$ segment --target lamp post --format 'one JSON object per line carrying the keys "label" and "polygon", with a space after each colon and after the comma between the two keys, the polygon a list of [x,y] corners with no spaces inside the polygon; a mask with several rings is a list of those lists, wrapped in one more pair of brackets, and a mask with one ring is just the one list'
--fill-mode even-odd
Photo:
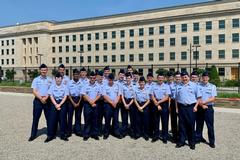
{"label": "lamp post", "polygon": [[197,71],[197,58],[198,48],[202,46],[198,44],[191,46],[195,48],[195,67]]}
{"label": "lamp post", "polygon": [[43,54],[36,54],[39,56],[39,61],[41,66],[41,56],[42,58]]}

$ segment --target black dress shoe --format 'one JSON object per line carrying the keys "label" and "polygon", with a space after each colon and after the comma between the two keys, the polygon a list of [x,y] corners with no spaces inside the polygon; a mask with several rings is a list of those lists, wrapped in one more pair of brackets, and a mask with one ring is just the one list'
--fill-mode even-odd
{"label": "black dress shoe", "polygon": [[61,136],[60,139],[64,141],[69,141],[67,137],[68,136]]}
{"label": "black dress shoe", "polygon": [[70,133],[66,134],[66,138],[67,136],[68,138],[72,136],[72,135],[73,134]]}
{"label": "black dress shoe", "polygon": [[153,143],[157,141],[158,139],[159,138],[155,137],[151,139],[153,140],[151,142]]}
{"label": "black dress shoe", "polygon": [[191,146],[190,144],[190,149],[195,150],[195,145],[193,143]]}
{"label": "black dress shoe", "polygon": [[167,144],[167,140],[163,140],[163,143],[166,144]]}
{"label": "black dress shoe", "polygon": [[119,139],[122,139],[123,137],[123,136],[119,134],[119,135],[114,136]]}
{"label": "black dress shoe", "polygon": [[206,143],[207,142],[206,139],[202,138],[201,139],[200,141],[203,143]]}
{"label": "black dress shoe", "polygon": [[215,144],[210,144],[208,145],[212,148],[215,148]]}
{"label": "black dress shoe", "polygon": [[103,138],[104,140],[108,139],[109,135],[104,135]]}
{"label": "black dress shoe", "polygon": [[34,140],[35,138],[36,140],[36,136],[31,136],[28,140],[29,142]]}
{"label": "black dress shoe", "polygon": [[43,142],[46,143],[47,143],[53,140],[55,138],[53,137],[47,137],[47,139]]}
{"label": "black dress shoe", "polygon": [[177,143],[179,144],[176,144],[175,148],[180,148],[184,146],[186,144]]}
{"label": "black dress shoe", "polygon": [[83,141],[87,141],[89,138],[90,137],[83,137]]}
{"label": "black dress shoe", "polygon": [[92,136],[93,139],[98,140],[99,140],[99,138],[96,134],[96,136]]}
{"label": "black dress shoe", "polygon": [[143,136],[143,137],[147,142],[149,139],[149,137],[147,136]]}
{"label": "black dress shoe", "polygon": [[75,135],[81,137],[82,136],[80,132],[76,132]]}

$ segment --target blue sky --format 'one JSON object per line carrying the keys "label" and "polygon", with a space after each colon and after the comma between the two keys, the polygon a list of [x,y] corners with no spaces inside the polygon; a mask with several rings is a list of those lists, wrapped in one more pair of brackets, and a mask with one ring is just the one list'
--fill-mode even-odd
{"label": "blue sky", "polygon": [[22,23],[38,21],[43,20],[53,20],[60,21],[93,17],[107,15],[122,13],[144,10],[149,9],[180,5],[184,4],[188,4],[208,1],[206,0],[153,0],[1,0],[0,19],[0,26],[4,26],[13,25],[17,23]]}

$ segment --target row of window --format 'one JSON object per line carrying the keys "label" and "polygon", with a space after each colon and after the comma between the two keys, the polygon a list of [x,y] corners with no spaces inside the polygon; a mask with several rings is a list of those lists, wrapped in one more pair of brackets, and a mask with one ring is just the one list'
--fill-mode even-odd
{"label": "row of window", "polygon": [[13,65],[15,64],[15,60],[13,59],[4,59],[6,60],[2,59],[1,60],[1,65],[10,65],[10,62],[12,66]]}
{"label": "row of window", "polygon": [[13,55],[15,54],[15,49],[11,48],[13,49],[4,49],[6,50],[2,49],[1,50],[1,55],[6,55],[4,54],[9,55],[11,51],[12,56]]}
{"label": "row of window", "polygon": [[22,41],[23,44],[26,45],[28,41],[28,44],[32,45],[34,41],[35,44],[38,44],[38,40],[39,42],[38,37],[34,37],[32,38],[23,38]]}
{"label": "row of window", "polygon": [[[75,57],[72,57],[72,62],[70,62],[70,58],[68,57],[65,58],[65,62],[63,62],[63,58],[59,56],[58,63],[77,63],[77,57],[73,56]],[[235,59],[239,59],[239,49],[232,49],[232,58]],[[206,52],[205,50],[205,59],[207,60],[211,60],[213,55],[212,51],[211,50],[207,50]],[[225,50],[219,50],[218,53],[218,58],[221,59],[225,59]],[[181,55],[181,60],[187,60],[188,58],[188,54],[186,51],[182,51],[180,55]],[[174,52],[170,52],[169,55],[169,60],[172,61],[176,60],[176,53]],[[158,60],[160,61],[164,61],[165,59],[165,54],[162,52],[158,54]],[[144,55],[145,54],[142,53],[138,54],[138,61],[136,62],[143,62],[144,60]],[[149,53],[148,56],[148,61],[154,61],[154,58],[155,54],[153,53]],[[123,54],[121,54],[119,58],[120,58],[120,62],[125,62],[126,58],[127,57]],[[134,54],[129,54],[128,61],[130,62],[134,62]],[[107,63],[108,61],[108,55],[103,55],[102,58],[102,62]],[[193,59],[199,59],[199,53],[198,51],[193,53]],[[112,55],[111,58],[111,62],[115,62],[117,61],[117,57],[116,55]],[[87,56],[87,63],[92,63],[93,57],[91,56]],[[100,56],[96,55],[98,56],[95,56],[95,63],[100,63]],[[79,61],[78,60],[78,64],[80,62],[82,63],[84,62],[84,58],[85,57],[81,56]],[[52,63],[54,64],[56,63],[56,59],[54,56],[52,59]]]}
{"label": "row of window", "polygon": [[[115,39],[117,35],[117,31],[111,31],[110,33],[108,32],[99,33],[91,34],[93,33],[81,34],[79,36],[79,41],[84,41],[85,39],[89,41],[93,40],[108,39],[109,37],[113,39]],[[129,29],[128,32],[129,37],[133,37],[137,35],[139,36],[143,36],[146,34],[145,30],[147,29],[145,28],[139,28],[138,30],[138,34],[136,29]],[[76,42],[77,40],[77,35],[71,35],[73,36],[66,35],[65,37],[63,36],[58,36],[58,41],[59,43],[63,42],[63,38],[65,38],[65,42],[70,42],[70,37],[72,42]],[[238,18],[234,18],[236,19],[232,19],[232,28],[239,28],[240,24],[238,23],[240,23]],[[225,29],[226,27],[226,21],[224,20],[219,20],[218,23],[218,28],[221,29]],[[200,22],[196,22],[192,24],[193,31],[200,31],[201,27],[200,26]],[[212,21],[209,21],[205,22],[205,29],[207,30],[211,30],[213,29],[213,25]],[[147,35],[151,36],[152,35],[156,34],[156,28],[154,27],[150,27],[149,26]],[[183,24],[181,24],[181,32],[188,32],[188,28],[189,24],[185,23]],[[170,33],[176,33],[177,27],[177,25],[170,25],[169,28]],[[158,34],[164,34],[166,29],[166,26],[160,26],[159,25]],[[126,31],[124,30],[120,30],[119,34],[121,39],[126,37]],[[56,37],[52,37],[52,43],[55,43],[56,41]],[[93,36],[94,34],[94,38]]]}
{"label": "row of window", "polygon": [[10,40],[1,40],[1,46],[6,46],[15,45],[15,43],[14,39]]}
{"label": "row of window", "polygon": [[[155,44],[155,43],[153,39],[152,40],[148,40],[147,44],[144,42],[147,42],[143,40],[139,40],[138,43],[138,48],[144,48],[145,45],[148,45],[149,48],[153,48]],[[219,34],[218,37],[218,43],[223,44],[226,42],[226,38],[225,34]],[[79,51],[77,48],[77,45],[72,45],[72,52],[78,52],[76,51],[84,52],[84,45],[80,45],[79,47]],[[235,43],[240,42],[239,33],[233,33],[232,36],[232,42]],[[211,35],[206,35],[205,38],[205,43],[209,45],[212,44],[213,40],[213,36]],[[181,37],[180,42],[182,46],[186,46],[188,44],[188,40],[187,37]],[[169,46],[176,46],[176,38],[170,38],[168,44],[169,42]],[[160,47],[164,47],[166,42],[165,39],[159,39],[158,42],[158,46]],[[200,42],[200,37],[198,36],[193,36],[193,44],[199,44]],[[102,46],[102,50],[109,50],[109,44],[107,43],[103,43]],[[133,41],[129,41],[129,49],[134,49],[135,47],[135,42]],[[111,45],[111,50],[115,50],[117,49],[117,45],[116,42],[112,42]],[[119,47],[121,50],[125,49],[125,42],[120,42]],[[86,47],[87,47],[87,51],[92,51],[93,49],[92,50],[93,45],[91,44],[87,44]],[[100,44],[98,43],[94,45],[95,51],[99,51],[100,49]],[[64,52],[63,50],[63,46],[58,46],[58,52],[60,53]],[[65,46],[65,52],[70,52],[70,46]],[[52,53],[56,53],[56,48],[54,45],[52,48]]]}

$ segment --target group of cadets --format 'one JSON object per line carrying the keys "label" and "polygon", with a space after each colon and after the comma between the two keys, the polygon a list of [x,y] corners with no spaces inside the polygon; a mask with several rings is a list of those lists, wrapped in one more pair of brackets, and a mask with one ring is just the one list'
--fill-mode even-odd
{"label": "group of cadets", "polygon": [[[88,75],[84,67],[79,71],[74,68],[71,81],[68,76],[64,75],[65,68],[63,64],[58,67],[58,71],[53,79],[47,76],[48,68],[43,63],[40,67],[40,75],[33,80],[32,85],[33,93],[35,97],[33,103],[33,118],[31,134],[29,141],[33,141],[37,137],[38,123],[43,109],[45,115],[47,128],[47,136],[46,143],[54,139],[58,132],[61,140],[68,141],[68,138],[74,133],[78,136],[82,136],[86,142],[90,137],[98,141],[101,135],[106,140],[110,134],[120,139],[128,135],[135,140],[142,137],[146,140],[152,139],[152,143],[161,140],[165,145],[169,139],[176,144],[176,149],[186,145],[186,140],[191,149],[195,149],[195,144],[206,141],[203,137],[203,127],[205,122],[208,129],[209,146],[215,149],[214,122],[214,102],[217,95],[215,85],[209,83],[209,75],[205,71],[199,79],[197,72],[192,72],[190,77],[186,71],[173,73],[168,71],[167,76],[160,72],[155,79],[152,73],[148,73],[146,79],[135,70],[129,65],[126,70],[120,69],[116,79],[113,73],[110,73],[110,67],[105,67],[103,71],[92,72]],[[83,110],[84,125],[82,124],[81,119],[82,112]],[[171,122],[171,135],[169,129],[169,118]],[[73,115],[75,120],[73,126]],[[121,126],[119,121],[121,118]]]}

